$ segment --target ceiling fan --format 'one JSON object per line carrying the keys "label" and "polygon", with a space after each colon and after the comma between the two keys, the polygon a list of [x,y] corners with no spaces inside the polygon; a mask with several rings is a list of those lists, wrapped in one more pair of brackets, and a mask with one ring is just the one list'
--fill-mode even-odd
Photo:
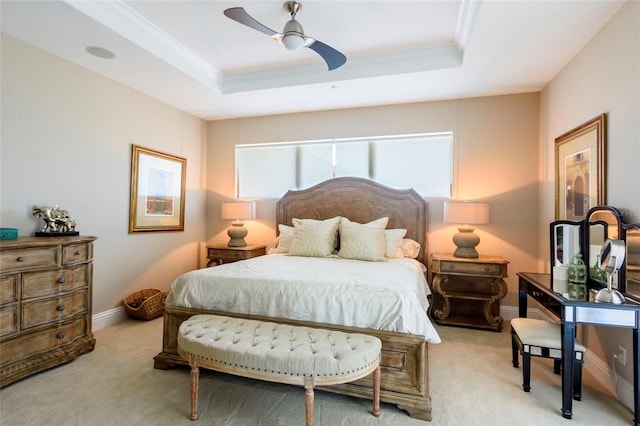
{"label": "ceiling fan", "polygon": [[304,47],[309,48],[317,53],[324,59],[330,71],[343,65],[347,60],[344,54],[329,46],[311,37],[305,35],[301,24],[295,19],[302,6],[300,2],[294,1],[288,1],[284,3],[284,8],[291,14],[291,19],[285,25],[281,34],[265,26],[253,18],[241,7],[228,8],[224,11],[224,15],[231,19],[268,35],[278,42],[283,44],[289,50],[298,50]]}

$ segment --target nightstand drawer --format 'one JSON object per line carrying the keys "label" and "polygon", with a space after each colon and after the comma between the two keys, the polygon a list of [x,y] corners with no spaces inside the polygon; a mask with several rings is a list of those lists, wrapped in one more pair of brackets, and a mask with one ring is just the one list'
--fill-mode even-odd
{"label": "nightstand drawer", "polygon": [[497,276],[501,275],[501,266],[497,264],[468,263],[464,263],[449,261],[442,261],[440,267],[440,271],[444,272],[469,274],[478,275],[486,275]]}
{"label": "nightstand drawer", "polygon": [[209,258],[217,258],[224,259],[225,262],[231,262],[248,259],[256,256],[250,251],[240,250],[214,249],[209,249]]}
{"label": "nightstand drawer", "polygon": [[250,246],[239,247],[217,246],[207,246],[207,257],[209,261],[207,266],[221,265],[221,264],[250,259],[256,257],[266,255],[266,246]]}

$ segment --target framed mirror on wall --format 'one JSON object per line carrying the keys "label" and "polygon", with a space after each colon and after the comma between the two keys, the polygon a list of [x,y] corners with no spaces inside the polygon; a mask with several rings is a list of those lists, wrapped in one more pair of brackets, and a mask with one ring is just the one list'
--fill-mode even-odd
{"label": "framed mirror on wall", "polygon": [[590,208],[600,205],[604,205],[606,200],[605,193],[606,114],[601,114],[555,139],[555,220],[567,220],[574,221],[583,220]]}

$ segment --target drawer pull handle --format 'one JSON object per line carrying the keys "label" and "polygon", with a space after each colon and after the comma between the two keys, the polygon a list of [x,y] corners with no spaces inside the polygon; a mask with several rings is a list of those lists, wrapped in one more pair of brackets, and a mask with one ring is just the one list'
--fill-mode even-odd
{"label": "drawer pull handle", "polygon": [[73,254],[76,256],[80,256],[80,251],[77,251]]}
{"label": "drawer pull handle", "polygon": [[59,279],[58,277],[57,283],[62,284],[64,284],[66,281],[65,277],[60,277]]}
{"label": "drawer pull handle", "polygon": [[25,261],[25,258],[23,256],[19,256],[16,260],[17,262],[21,262],[21,263]]}
{"label": "drawer pull handle", "polygon": [[451,270],[455,269],[455,265],[449,265],[449,269]]}
{"label": "drawer pull handle", "polygon": [[61,312],[65,310],[65,305],[63,304],[61,304],[56,307],[57,312],[58,311]]}
{"label": "drawer pull handle", "polygon": [[63,332],[59,332],[58,334],[57,332],[56,338],[60,340],[64,338],[65,337],[65,333]]}
{"label": "drawer pull handle", "polygon": [[489,272],[490,270],[491,269],[487,266],[484,268],[485,272]]}

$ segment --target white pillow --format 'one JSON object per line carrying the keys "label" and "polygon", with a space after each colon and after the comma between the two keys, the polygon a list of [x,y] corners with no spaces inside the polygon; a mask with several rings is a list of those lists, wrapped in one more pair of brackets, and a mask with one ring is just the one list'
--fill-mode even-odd
{"label": "white pillow", "polygon": [[295,218],[292,220],[294,227],[294,233],[288,253],[289,255],[315,257],[328,257],[334,253],[336,234],[341,218],[338,216],[324,221],[311,219],[299,219]]}
{"label": "white pillow", "polygon": [[418,257],[420,251],[421,245],[417,241],[410,239],[402,239],[401,249],[404,257],[412,258],[414,259]]}
{"label": "white pillow", "polygon": [[401,247],[403,239],[406,234],[407,230],[405,229],[389,229],[384,231],[385,243],[385,257],[393,259],[400,258],[404,257]]}
{"label": "white pillow", "polygon": [[287,253],[289,250],[294,236],[294,232],[295,228],[287,225],[279,224],[278,226],[279,232],[278,243],[275,250],[275,253]]}
{"label": "white pillow", "polygon": [[361,224],[353,222],[345,218],[341,219],[339,227],[340,241],[340,249],[338,253],[340,257],[351,259],[371,261],[385,261],[385,244],[384,229],[388,222],[388,218],[386,217],[365,224]]}

